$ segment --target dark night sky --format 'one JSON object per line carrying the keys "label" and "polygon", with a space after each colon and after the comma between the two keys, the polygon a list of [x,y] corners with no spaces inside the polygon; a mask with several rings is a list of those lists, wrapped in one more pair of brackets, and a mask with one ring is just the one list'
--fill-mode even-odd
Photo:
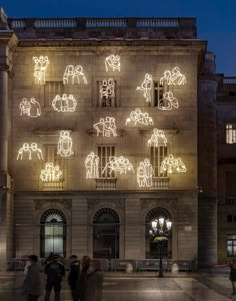
{"label": "dark night sky", "polygon": [[217,72],[226,74],[224,76],[236,76],[236,0],[150,0],[146,1],[136,0],[89,0],[91,1],[71,0],[0,0],[0,4],[3,8],[9,17],[102,17],[128,17],[132,16],[141,17],[197,17],[198,39],[208,40],[208,50],[213,51],[216,55]]}

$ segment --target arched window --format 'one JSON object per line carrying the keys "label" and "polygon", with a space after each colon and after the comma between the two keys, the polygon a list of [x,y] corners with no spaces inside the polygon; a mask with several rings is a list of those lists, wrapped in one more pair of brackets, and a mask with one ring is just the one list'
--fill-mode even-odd
{"label": "arched window", "polygon": [[109,208],[102,208],[94,214],[93,225],[93,258],[119,258],[119,225],[120,223],[118,214],[113,210]]}
{"label": "arched window", "polygon": [[64,215],[60,210],[54,209],[48,209],[42,216],[40,222],[41,226],[40,237],[41,242],[40,247],[40,256],[43,258],[47,257],[51,252],[62,256],[66,256],[66,219]]}
{"label": "arched window", "polygon": [[[147,213],[145,221],[146,229],[146,258],[159,258],[160,254],[160,252],[161,251],[163,259],[164,258],[172,258],[172,233],[171,229],[168,236],[168,240],[165,240],[162,245],[161,245],[154,241],[152,236],[151,236],[149,231],[151,227],[151,222],[156,219],[158,219],[162,217],[169,220],[169,221],[173,221],[171,215],[165,208],[157,207],[151,210]],[[163,249],[161,250],[160,250],[160,246]]]}

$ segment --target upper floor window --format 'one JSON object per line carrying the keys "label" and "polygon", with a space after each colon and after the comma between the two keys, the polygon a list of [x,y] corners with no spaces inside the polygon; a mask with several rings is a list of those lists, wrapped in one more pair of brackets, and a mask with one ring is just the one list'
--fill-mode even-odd
{"label": "upper floor window", "polygon": [[236,124],[226,124],[226,143],[228,144],[232,144],[236,143]]}
{"label": "upper floor window", "polygon": [[116,88],[117,84],[115,80],[111,78],[107,79],[103,79],[102,81],[98,81],[97,86],[98,84],[98,106],[101,107],[116,107],[117,105]]}
{"label": "upper floor window", "polygon": [[151,162],[154,172],[154,177],[167,177],[167,171],[163,172],[160,171],[161,164],[164,159],[167,155],[167,146],[162,145],[164,146],[153,147],[155,146],[150,147],[150,156]]}
{"label": "upper floor window", "polygon": [[50,107],[52,104],[52,102],[56,95],[62,95],[64,90],[64,86],[62,81],[46,81],[44,88],[44,106],[46,107]]}
{"label": "upper floor window", "polygon": [[230,234],[229,236],[228,234],[227,241],[227,253],[228,257],[236,256],[236,235],[232,234]]}
{"label": "upper floor window", "polygon": [[114,178],[115,176],[115,172],[110,168],[109,167],[109,162],[111,159],[111,157],[115,156],[115,146],[111,145],[101,145],[103,146],[98,146],[97,150],[97,154],[100,160],[99,161],[99,178]]}

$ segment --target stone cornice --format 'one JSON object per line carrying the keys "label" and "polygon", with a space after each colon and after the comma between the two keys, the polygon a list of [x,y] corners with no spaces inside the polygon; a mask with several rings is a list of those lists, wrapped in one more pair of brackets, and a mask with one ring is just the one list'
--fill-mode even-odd
{"label": "stone cornice", "polygon": [[12,68],[12,55],[16,48],[18,44],[18,39],[14,31],[4,30],[0,30],[0,47],[1,51],[0,60],[0,70],[11,70]]}

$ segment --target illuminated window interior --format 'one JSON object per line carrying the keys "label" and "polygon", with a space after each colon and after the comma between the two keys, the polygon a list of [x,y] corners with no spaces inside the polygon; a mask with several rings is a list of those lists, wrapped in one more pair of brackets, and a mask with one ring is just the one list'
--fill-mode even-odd
{"label": "illuminated window interior", "polygon": [[236,124],[226,124],[226,143],[229,144],[235,144],[236,142]]}

